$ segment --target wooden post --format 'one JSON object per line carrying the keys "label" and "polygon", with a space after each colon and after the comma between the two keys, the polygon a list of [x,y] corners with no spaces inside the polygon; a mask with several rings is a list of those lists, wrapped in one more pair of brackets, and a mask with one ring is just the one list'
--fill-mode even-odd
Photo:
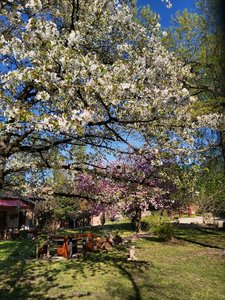
{"label": "wooden post", "polygon": [[38,259],[39,246],[39,242],[38,235],[37,233],[36,240],[36,259]]}
{"label": "wooden post", "polygon": [[49,260],[50,256],[50,241],[48,237],[47,244],[47,257]]}
{"label": "wooden post", "polygon": [[72,240],[69,240],[69,257],[72,258],[72,257],[73,251],[72,253],[73,248],[73,244]]}

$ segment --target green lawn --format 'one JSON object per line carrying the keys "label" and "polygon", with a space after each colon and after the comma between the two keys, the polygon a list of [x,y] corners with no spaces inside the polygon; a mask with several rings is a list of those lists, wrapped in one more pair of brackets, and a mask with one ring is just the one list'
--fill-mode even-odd
{"label": "green lawn", "polygon": [[[27,259],[33,250],[32,242],[27,240],[5,241],[0,241],[0,299],[14,300],[39,299],[109,299],[136,300],[163,299],[180,300],[191,299],[218,300],[225,299],[225,258],[222,254],[222,249],[225,245],[224,232],[187,229],[176,229],[176,239],[170,242],[161,242],[155,237],[145,237],[132,240],[131,244],[136,246],[136,255],[139,261],[133,262],[127,262],[128,248],[123,246],[104,253],[90,253],[84,258],[58,261],[56,262]],[[120,223],[117,228],[125,235],[132,235],[127,223]],[[111,232],[116,230],[116,225],[106,225],[101,231]]]}

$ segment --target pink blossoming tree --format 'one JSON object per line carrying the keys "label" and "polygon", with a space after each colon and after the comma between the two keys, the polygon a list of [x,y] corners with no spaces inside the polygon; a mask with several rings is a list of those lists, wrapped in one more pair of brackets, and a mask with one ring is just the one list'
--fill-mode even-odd
{"label": "pink blossoming tree", "polygon": [[167,209],[172,207],[173,203],[170,199],[170,194],[176,190],[176,187],[171,178],[169,178],[169,171],[174,161],[168,158],[158,159],[156,154],[148,155],[137,155],[131,154],[127,156],[122,156],[116,161],[111,162],[107,169],[107,178],[104,178],[88,174],[82,174],[77,177],[77,189],[83,197],[87,197],[91,198],[90,205],[93,214],[98,214],[106,211],[112,216],[118,213],[122,213],[131,218],[131,220],[136,232],[140,232],[141,218],[142,213],[148,209],[150,205],[157,209]]}

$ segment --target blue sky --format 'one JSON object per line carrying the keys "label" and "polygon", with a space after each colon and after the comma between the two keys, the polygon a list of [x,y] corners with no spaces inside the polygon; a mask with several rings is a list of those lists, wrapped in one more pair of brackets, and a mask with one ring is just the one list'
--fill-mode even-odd
{"label": "blue sky", "polygon": [[161,23],[162,27],[166,27],[171,26],[171,21],[170,23],[171,15],[175,15],[176,11],[181,10],[181,11],[185,9],[186,8],[189,10],[194,10],[195,8],[194,4],[196,0],[169,0],[172,4],[172,8],[168,9],[165,4],[160,0],[137,0],[137,5],[140,6],[144,6],[149,4],[151,9],[156,12],[161,16]]}

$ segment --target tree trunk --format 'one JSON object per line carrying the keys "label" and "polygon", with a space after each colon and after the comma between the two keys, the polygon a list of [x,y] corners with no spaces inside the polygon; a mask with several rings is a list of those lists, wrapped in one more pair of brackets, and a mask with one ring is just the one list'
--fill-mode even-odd
{"label": "tree trunk", "polygon": [[138,233],[141,231],[141,212],[142,212],[140,207],[136,207],[135,210],[135,214],[132,218],[132,224],[134,227],[135,232]]}
{"label": "tree trunk", "polygon": [[5,167],[6,159],[4,156],[0,156],[0,191],[3,187],[4,183],[4,171]]}
{"label": "tree trunk", "polygon": [[224,166],[225,164],[225,131],[220,131],[220,145],[222,153],[222,154],[224,161]]}
{"label": "tree trunk", "polygon": [[100,217],[100,221],[102,226],[104,225],[106,221],[105,212],[103,211]]}

